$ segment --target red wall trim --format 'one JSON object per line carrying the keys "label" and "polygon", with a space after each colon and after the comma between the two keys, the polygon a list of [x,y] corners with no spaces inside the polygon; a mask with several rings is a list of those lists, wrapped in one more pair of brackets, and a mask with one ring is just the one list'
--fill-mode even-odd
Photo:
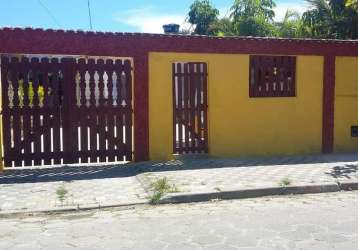
{"label": "red wall trim", "polygon": [[58,54],[67,55],[87,55],[132,57],[137,51],[156,52],[183,52],[210,53],[265,54],[298,55],[325,55],[329,54],[339,56],[358,56],[358,41],[324,40],[302,39],[255,38],[249,37],[229,37],[225,38],[200,36],[189,36],[150,34],[122,33],[102,33],[65,31],[61,30],[23,29],[16,28],[16,29],[5,28],[0,30],[0,53]]}
{"label": "red wall trim", "polygon": [[144,52],[134,56],[134,121],[134,155],[135,161],[145,161],[149,160],[149,106],[148,75],[148,54]]}
{"label": "red wall trim", "polygon": [[323,116],[322,139],[322,153],[333,153],[334,137],[334,113],[335,91],[335,56],[328,55],[324,57],[324,72],[323,95]]}

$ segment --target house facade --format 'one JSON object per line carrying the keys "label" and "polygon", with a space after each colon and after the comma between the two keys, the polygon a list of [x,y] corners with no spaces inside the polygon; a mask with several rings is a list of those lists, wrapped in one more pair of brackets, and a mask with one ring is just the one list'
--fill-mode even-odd
{"label": "house facade", "polygon": [[[172,159],[174,154],[205,153],[215,157],[232,157],[262,155],[287,155],[344,152],[357,152],[358,145],[358,41],[229,37],[214,37],[129,33],[111,33],[52,30],[4,28],[0,30],[0,52],[2,56],[2,101],[3,113],[2,126],[4,167],[32,165],[54,164],[56,155],[61,155],[58,163],[78,163],[114,161],[113,155],[123,151],[124,159],[139,161],[151,160],[155,161]],[[38,119],[35,112],[30,114],[29,131],[26,133],[26,113],[15,120],[17,114],[22,114],[22,99],[30,85],[35,91],[34,97],[41,111],[50,98],[50,74],[36,78],[21,77],[23,68],[30,72],[35,65],[48,65],[42,69],[53,72],[54,65],[59,65],[63,72],[61,99],[64,103],[59,109],[62,117],[58,122],[64,142],[55,151],[54,124],[45,120],[55,120],[56,114],[51,105]],[[121,116],[125,117],[113,122],[111,117]],[[123,93],[127,94],[119,104],[119,98]],[[15,94],[8,94],[10,84]],[[74,118],[65,119],[70,112]],[[15,78],[7,77],[16,71]],[[51,58],[60,58],[60,64]],[[44,97],[38,92],[44,88]],[[48,142],[42,138],[51,136]],[[99,159],[91,159],[94,153]],[[19,127],[22,132],[16,137]],[[15,161],[22,154],[22,160]],[[90,118],[89,113],[93,114],[94,119]],[[14,120],[21,121],[19,126]],[[9,108],[9,100],[13,102]]]}

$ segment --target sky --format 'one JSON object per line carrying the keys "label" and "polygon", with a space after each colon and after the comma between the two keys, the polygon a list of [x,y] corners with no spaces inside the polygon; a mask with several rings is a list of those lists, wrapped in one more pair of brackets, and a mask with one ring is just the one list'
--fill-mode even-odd
{"label": "sky", "polygon": [[[93,31],[99,31],[124,32],[137,32],[162,33],[162,25],[168,23],[177,23],[184,27],[188,26],[185,22],[189,7],[194,0],[90,0]],[[87,2],[87,0],[0,0],[0,27],[23,27],[46,28],[72,30],[90,30],[90,26]],[[308,7],[304,0],[276,0],[277,7],[275,9],[277,22],[282,19],[287,9],[294,9],[301,13]],[[234,0],[211,0],[212,4],[220,10],[220,16],[228,15],[228,11]]]}

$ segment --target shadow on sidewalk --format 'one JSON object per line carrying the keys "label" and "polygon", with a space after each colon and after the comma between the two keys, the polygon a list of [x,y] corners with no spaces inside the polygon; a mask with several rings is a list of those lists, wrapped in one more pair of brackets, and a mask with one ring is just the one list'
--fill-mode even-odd
{"label": "shadow on sidewalk", "polygon": [[137,175],[139,172],[139,168],[134,166],[130,166],[133,164],[121,164],[117,165],[93,166],[67,166],[50,168],[28,169],[13,169],[5,170],[4,173],[0,174],[0,184],[30,183],[43,182],[65,181],[84,180],[98,179],[113,178],[121,178],[133,176]]}
{"label": "shadow on sidewalk", "polygon": [[352,176],[358,177],[358,164],[345,164],[345,165],[333,167],[331,172],[325,174],[328,174],[335,178],[342,179],[348,179],[346,180],[352,179]]}
{"label": "shadow on sidewalk", "polygon": [[[199,159],[195,158],[191,159],[176,160],[156,163],[150,162],[135,163],[108,165],[84,166],[69,166],[49,168],[27,169],[13,169],[5,170],[4,173],[0,173],[0,184],[30,183],[43,182],[66,181],[84,180],[114,178],[122,178],[134,176],[146,172],[182,171],[187,170],[224,168],[233,167],[246,167],[259,166],[282,165],[310,164],[321,163],[348,162],[353,162],[358,161],[358,154],[334,154],[330,155],[316,155],[296,156],[274,157],[238,158],[203,158]],[[346,164],[343,166],[336,166],[328,174],[334,177],[339,177],[348,176],[354,172],[358,172],[358,165],[351,164]]]}

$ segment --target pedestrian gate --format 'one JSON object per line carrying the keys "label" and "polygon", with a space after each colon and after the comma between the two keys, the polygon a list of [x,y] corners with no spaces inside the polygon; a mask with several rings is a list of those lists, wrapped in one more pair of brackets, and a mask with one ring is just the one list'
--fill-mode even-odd
{"label": "pedestrian gate", "polygon": [[207,116],[207,67],[206,63],[173,63],[173,135],[173,150],[175,154],[190,153],[208,153],[208,139]]}
{"label": "pedestrian gate", "polygon": [[25,57],[15,57],[1,56],[2,107],[4,156],[5,167],[97,162],[132,161],[132,64],[130,59],[99,59],[71,58]]}

